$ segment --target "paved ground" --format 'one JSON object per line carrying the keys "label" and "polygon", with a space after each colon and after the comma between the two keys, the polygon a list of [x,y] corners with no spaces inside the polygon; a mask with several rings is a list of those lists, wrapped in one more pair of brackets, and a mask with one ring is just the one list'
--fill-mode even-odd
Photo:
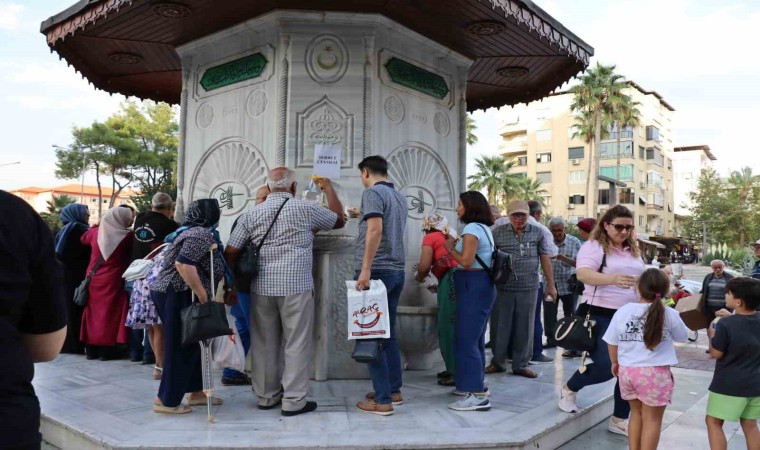
{"label": "paved ground", "polygon": [[[682,345],[677,348],[679,363],[673,370],[676,380],[676,388],[673,402],[666,411],[663,426],[660,448],[672,450],[686,449],[691,450],[709,450],[709,446],[704,421],[707,397],[707,389],[712,378],[715,362],[704,352],[707,348],[707,334],[701,331],[696,342]],[[607,432],[607,420],[594,427],[561,447],[560,450],[628,450],[627,438]],[[746,449],[746,443],[742,432],[738,425],[727,423],[724,428],[729,440],[729,450]],[[709,267],[684,265],[685,278],[700,282],[709,271]]]}

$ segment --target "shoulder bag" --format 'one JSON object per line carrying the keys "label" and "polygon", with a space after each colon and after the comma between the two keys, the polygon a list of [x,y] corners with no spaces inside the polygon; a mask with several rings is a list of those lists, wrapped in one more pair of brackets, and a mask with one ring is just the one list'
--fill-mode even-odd
{"label": "shoulder bag", "polygon": [[[514,275],[511,254],[499,250],[494,244],[486,231],[486,236],[488,238],[493,250],[491,265],[487,265],[476,253],[475,257],[478,262],[489,274],[495,285],[506,285],[510,277]],[[483,228],[484,228],[481,224],[477,224]]]}
{"label": "shoulder bag", "polygon": [[372,364],[379,362],[381,351],[383,347],[383,339],[356,339],[354,347],[351,356],[356,362]]}
{"label": "shoulder bag", "polygon": [[132,281],[145,278],[153,267],[154,263],[153,257],[168,244],[166,243],[160,245],[143,258],[134,260],[123,274],[122,277],[127,281]]}
{"label": "shoulder bag", "polygon": [[[596,345],[596,321],[591,319],[591,306],[598,286],[595,286],[585,317],[576,315],[565,317],[558,322],[554,331],[554,337],[557,345],[566,349],[585,352],[589,352],[593,351]],[[601,274],[606,264],[606,252],[603,257],[601,265],[597,271]]]}
{"label": "shoulder bag", "polygon": [[260,241],[258,245],[254,245],[247,249],[245,251],[236,266],[236,272],[251,280],[257,277],[260,269],[259,265],[260,255],[260,251],[266,238],[274,225],[284,206],[291,198],[286,198],[277,211],[275,216],[265,234]]}
{"label": "shoulder bag", "polygon": [[73,302],[78,305],[84,307],[88,303],[89,297],[89,287],[91,280],[94,276],[101,265],[104,261],[102,255],[98,260],[85,278],[77,288],[75,289],[73,297]]}
{"label": "shoulder bag", "polygon": [[[186,345],[193,344],[220,336],[229,335],[233,334],[228,322],[224,303],[215,301],[211,297],[207,303],[201,303],[196,301],[195,294],[191,289],[193,301],[190,306],[182,309],[180,313],[182,328],[182,345]],[[211,266],[211,286],[213,291],[215,285],[214,276],[213,251],[217,248],[215,243],[210,250]]]}

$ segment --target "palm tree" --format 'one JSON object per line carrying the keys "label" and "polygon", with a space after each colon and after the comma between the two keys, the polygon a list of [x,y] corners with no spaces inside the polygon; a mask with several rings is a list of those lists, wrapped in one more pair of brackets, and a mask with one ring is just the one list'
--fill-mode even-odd
{"label": "palm tree", "polygon": [[61,210],[67,205],[71,203],[76,203],[76,199],[67,195],[63,194],[57,197],[53,195],[51,200],[46,201],[46,211],[40,214],[43,219],[48,225],[53,233],[55,235],[61,226],[60,217]]}
{"label": "palm tree", "polygon": [[[588,189],[589,217],[596,217],[596,196],[598,189],[598,180],[596,173],[597,161],[599,157],[598,153],[604,131],[610,125],[612,113],[621,102],[620,98],[624,95],[622,91],[627,85],[624,78],[620,75],[615,73],[615,65],[605,66],[598,63],[595,67],[587,70],[580,78],[580,83],[569,90],[574,96],[570,109],[580,113],[580,128],[586,131],[583,138],[590,138],[590,129],[593,129],[593,140],[587,140],[587,144],[593,144],[590,149],[587,178]],[[591,179],[593,173],[593,184]]]}
{"label": "palm tree", "polygon": [[733,205],[732,209],[735,214],[735,218],[734,222],[739,232],[739,246],[743,248],[745,245],[747,237],[747,231],[752,229],[753,215],[758,213],[752,209],[752,205],[756,204],[760,198],[760,176],[753,174],[751,167],[745,167],[740,170],[732,172],[728,180],[729,188],[733,190],[733,198],[737,200]]}
{"label": "palm tree", "polygon": [[537,200],[542,206],[546,206],[545,203],[544,196],[549,193],[542,187],[542,183],[538,179],[534,179],[526,177],[521,177],[518,189],[519,193],[518,197],[528,200]]}
{"label": "palm tree", "polygon": [[473,190],[480,191],[484,189],[487,191],[487,196],[490,204],[496,204],[496,196],[501,191],[502,181],[508,174],[507,172],[509,167],[515,164],[513,162],[508,166],[504,156],[497,156],[491,157],[487,156],[483,156],[475,160],[476,173],[467,178],[472,181],[468,184],[468,189]]}
{"label": "palm tree", "polygon": [[466,117],[466,141],[468,145],[472,146],[478,142],[478,137],[474,132],[478,129],[475,121],[469,113]]}

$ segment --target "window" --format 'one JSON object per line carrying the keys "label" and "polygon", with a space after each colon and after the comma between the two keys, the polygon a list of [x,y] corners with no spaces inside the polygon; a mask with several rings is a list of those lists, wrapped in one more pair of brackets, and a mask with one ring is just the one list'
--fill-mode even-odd
{"label": "window", "polygon": [[527,156],[521,156],[517,158],[517,166],[527,166]]}
{"label": "window", "polygon": [[538,130],[536,133],[536,140],[539,141],[551,141],[552,137],[552,130],[550,129],[546,129],[544,130]]}
{"label": "window", "polygon": [[537,163],[547,163],[551,162],[551,153],[538,153],[537,156]]}
{"label": "window", "polygon": [[91,203],[97,203],[97,198],[92,198],[91,201]]}
{"label": "window", "polygon": [[[620,176],[619,180],[629,181],[633,181],[633,165],[620,165]],[[604,166],[599,168],[599,175],[608,177],[614,179],[618,179],[617,174],[617,166]]]}
{"label": "window", "polygon": [[536,175],[536,179],[542,183],[551,183],[552,181],[551,172],[537,172]]}
{"label": "window", "polygon": [[644,216],[640,215],[639,218],[639,226],[644,226]]}
{"label": "window", "polygon": [[619,191],[618,203],[625,204],[635,204],[635,193],[634,189],[630,188],[621,188]]}
{"label": "window", "polygon": [[672,168],[672,161],[671,159],[666,157],[665,159],[667,167],[670,171]]}
{"label": "window", "polygon": [[645,147],[641,146],[639,146],[639,159],[644,160],[646,159],[646,151]]}
{"label": "window", "polygon": [[609,205],[610,202],[609,189],[600,189],[598,192],[598,204],[603,205]]}
{"label": "window", "polygon": [[569,183],[571,184],[586,183],[586,171],[584,170],[581,170],[577,171],[570,171],[569,174]]}
{"label": "window", "polygon": [[654,126],[647,126],[646,129],[646,138],[649,142],[650,141],[660,142],[660,137],[658,128]]}
{"label": "window", "polygon": [[574,139],[578,129],[575,125],[568,127],[568,138],[570,139]]}
{"label": "window", "polygon": [[661,208],[664,206],[664,199],[661,193],[650,193],[648,196],[648,204],[651,204]]}
{"label": "window", "polygon": [[608,135],[607,139],[611,139],[618,140],[618,133],[621,139],[633,139],[633,128],[630,126],[624,127],[619,134],[616,125],[612,125],[608,127]]}
{"label": "window", "polygon": [[585,196],[580,194],[570,195],[569,198],[568,203],[571,204],[576,205],[580,205],[585,204]]}
{"label": "window", "polygon": [[108,204],[108,200],[103,200],[103,204]]}
{"label": "window", "polygon": [[660,149],[656,147],[648,147],[646,151],[647,160],[652,162],[657,165],[663,167],[664,158]]}
{"label": "window", "polygon": [[[618,150],[618,142],[606,142],[601,144],[600,149],[600,159],[612,159],[617,158]],[[633,141],[620,141],[620,154],[621,158],[633,158]]]}
{"label": "window", "polygon": [[647,174],[647,183],[650,185],[656,186],[657,187],[662,188],[663,184],[663,178],[661,174],[659,172],[655,171],[648,171]]}
{"label": "window", "polygon": [[568,149],[568,158],[571,159],[583,159],[584,157],[585,148],[583,147],[573,147]]}

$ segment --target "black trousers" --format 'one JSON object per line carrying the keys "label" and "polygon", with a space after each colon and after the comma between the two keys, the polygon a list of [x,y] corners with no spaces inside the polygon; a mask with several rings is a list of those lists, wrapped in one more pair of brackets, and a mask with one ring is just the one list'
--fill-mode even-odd
{"label": "black trousers", "polygon": [[158,396],[165,407],[177,407],[181,402],[185,393],[203,390],[201,356],[199,344],[183,346],[181,342],[182,330],[180,311],[191,304],[191,290],[177,292],[170,286],[165,294],[151,290],[151,295],[163,324],[164,334],[164,364]]}
{"label": "black trousers", "polygon": [[563,313],[563,317],[567,317],[573,315],[575,309],[577,298],[576,294],[560,295],[557,302],[544,302],[544,332],[547,339],[547,344],[556,345],[556,341],[554,339],[554,331],[557,323],[558,305],[560,302],[562,305]]}

